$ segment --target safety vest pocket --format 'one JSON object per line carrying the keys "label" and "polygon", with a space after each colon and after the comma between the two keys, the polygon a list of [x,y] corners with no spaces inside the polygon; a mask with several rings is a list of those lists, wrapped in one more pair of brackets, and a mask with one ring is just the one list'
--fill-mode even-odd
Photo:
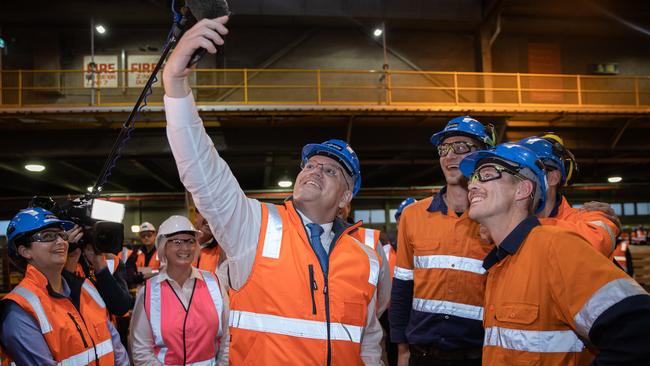
{"label": "safety vest pocket", "polygon": [[345,324],[357,325],[364,324],[366,320],[367,306],[366,304],[354,301],[344,300],[343,302],[342,315],[341,322]]}
{"label": "safety vest pocket", "polygon": [[497,307],[495,316],[497,321],[502,322],[521,324],[531,324],[538,319],[539,311],[539,305],[522,303],[505,303]]}

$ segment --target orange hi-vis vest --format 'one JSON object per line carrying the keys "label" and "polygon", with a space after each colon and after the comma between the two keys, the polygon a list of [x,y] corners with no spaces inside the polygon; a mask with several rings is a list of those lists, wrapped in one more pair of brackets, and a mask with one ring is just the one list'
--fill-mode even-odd
{"label": "orange hi-vis vest", "polygon": [[143,249],[139,249],[137,253],[136,266],[136,268],[148,267],[154,269],[159,269],[160,267],[160,263],[157,250],[155,254],[151,257],[148,265],[146,265],[145,260],[145,253],[141,250]]}
{"label": "orange hi-vis vest", "polygon": [[150,323],[154,340],[154,352],[158,361],[164,365],[184,365],[207,366],[216,365],[216,360],[219,344],[214,343],[216,338],[222,336],[221,318],[223,311],[223,302],[218,279],[214,273],[201,270],[202,280],[196,280],[192,295],[187,310],[178,298],[168,281],[161,281],[157,276],[146,281],[145,312]]}
{"label": "orange hi-vis vest", "polygon": [[11,361],[11,360],[7,354],[1,344],[0,347],[0,366],[15,366],[15,363]]}
{"label": "orange hi-vis vest", "polygon": [[588,211],[571,207],[565,197],[562,197],[555,216],[540,219],[540,222],[545,225],[553,225],[563,227],[575,231],[585,239],[593,247],[607,257],[611,258],[613,252],[616,244],[616,239],[619,233],[617,226],[612,222],[600,211]]}
{"label": "orange hi-vis vest", "polygon": [[124,263],[126,263],[127,260],[130,255],[131,255],[132,251],[133,250],[129,249],[125,246],[123,246],[121,251],[117,254],[117,258],[123,262]]}
{"label": "orange hi-vis vest", "polygon": [[[484,263],[488,267],[488,277],[485,300],[485,337],[482,361],[484,365],[496,366],[503,365],[577,366],[590,362],[594,358],[585,346],[589,341],[589,335],[594,322],[612,306],[629,297],[646,293],[636,282],[613,265],[609,259],[593,250],[583,237],[571,230],[551,225],[535,225],[533,221],[526,221],[530,231],[523,235],[519,225],[515,230],[523,237],[516,248],[506,249],[513,252],[495,263],[490,252]],[[503,241],[500,246],[511,247]]]}
{"label": "orange hi-vis vest", "polygon": [[232,365],[364,365],[360,356],[363,332],[367,322],[367,310],[375,295],[379,269],[379,262],[374,252],[347,234],[358,226],[349,227],[332,243],[329,255],[329,271],[324,273],[312,248],[305,228],[291,201],[287,201],[282,205],[262,204],[262,223],[254,265],[247,281],[241,289],[231,292],[229,321],[231,336],[229,358]]}
{"label": "orange hi-vis vest", "polygon": [[208,271],[214,273],[216,273],[218,265],[220,261],[221,250],[219,246],[217,245],[211,247],[201,248],[198,257],[195,261],[194,266],[199,269]]}
{"label": "orange hi-vis vest", "polygon": [[79,311],[75,307],[69,298],[56,298],[49,295],[47,288],[48,282],[46,277],[32,265],[28,265],[25,277],[15,289],[4,298],[12,300],[37,320],[44,338],[56,363],[63,365],[114,365],[114,353],[110,330],[108,326],[108,315],[105,304],[95,287],[87,280],[82,284]]}

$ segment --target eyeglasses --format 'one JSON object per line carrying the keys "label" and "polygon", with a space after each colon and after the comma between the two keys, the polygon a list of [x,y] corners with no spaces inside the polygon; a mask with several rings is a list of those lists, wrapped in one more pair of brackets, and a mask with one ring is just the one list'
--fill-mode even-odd
{"label": "eyeglasses", "polygon": [[180,239],[176,238],[178,239],[171,239],[167,241],[167,245],[170,245],[177,249],[181,247],[182,246],[193,246],[197,243],[195,238],[184,239]]}
{"label": "eyeglasses", "polygon": [[44,243],[53,242],[60,238],[66,241],[68,240],[68,233],[64,231],[44,231],[33,234],[30,238],[30,242],[40,242]]}
{"label": "eyeglasses", "polygon": [[300,166],[302,171],[311,172],[320,167],[324,174],[328,176],[333,178],[342,177],[345,182],[348,189],[350,189],[348,181],[345,178],[343,170],[339,167],[331,164],[325,163],[319,163],[308,161],[307,162],[303,161]]}
{"label": "eyeglasses", "polygon": [[154,233],[150,231],[145,231],[147,232],[141,232],[139,233],[139,237],[149,237],[154,236]]}
{"label": "eyeglasses", "polygon": [[474,171],[470,178],[470,183],[473,183],[477,181],[483,182],[487,182],[500,179],[502,177],[502,173],[505,172],[512,175],[516,178],[520,180],[526,180],[527,178],[517,172],[499,165],[489,165],[485,164],[487,165],[483,165]]}
{"label": "eyeglasses", "polygon": [[459,155],[463,155],[471,152],[473,148],[477,148],[477,145],[469,142],[463,141],[458,141],[450,143],[443,143],[437,146],[438,153],[440,157],[445,157],[453,150],[455,154]]}

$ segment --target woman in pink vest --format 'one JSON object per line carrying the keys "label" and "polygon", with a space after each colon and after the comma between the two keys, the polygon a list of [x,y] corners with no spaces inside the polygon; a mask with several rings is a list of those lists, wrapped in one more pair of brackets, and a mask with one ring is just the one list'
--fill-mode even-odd
{"label": "woman in pink vest", "polygon": [[161,224],[156,240],[156,246],[161,265],[159,274],[147,280],[145,285],[138,292],[131,322],[131,347],[134,365],[228,365],[228,346],[227,291],[221,288],[219,280],[215,274],[195,268],[192,264],[198,252],[197,231],[186,217],[174,215]]}

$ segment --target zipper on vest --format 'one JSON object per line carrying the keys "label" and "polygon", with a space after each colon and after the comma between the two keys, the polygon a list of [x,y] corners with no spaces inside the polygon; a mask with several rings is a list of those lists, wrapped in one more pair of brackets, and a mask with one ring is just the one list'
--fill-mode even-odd
{"label": "zipper on vest", "polygon": [[312,264],[308,265],[309,272],[310,290],[311,294],[312,306],[312,312],[314,315],[317,314],[317,311],[315,299],[315,292],[318,288],[317,289],[317,284],[314,277],[314,269]]}
{"label": "zipper on vest", "polygon": [[73,322],[78,332],[81,337],[83,344],[85,348],[88,348],[89,346],[83,334],[82,330],[80,326],[75,319],[72,314],[68,312],[68,315]]}

